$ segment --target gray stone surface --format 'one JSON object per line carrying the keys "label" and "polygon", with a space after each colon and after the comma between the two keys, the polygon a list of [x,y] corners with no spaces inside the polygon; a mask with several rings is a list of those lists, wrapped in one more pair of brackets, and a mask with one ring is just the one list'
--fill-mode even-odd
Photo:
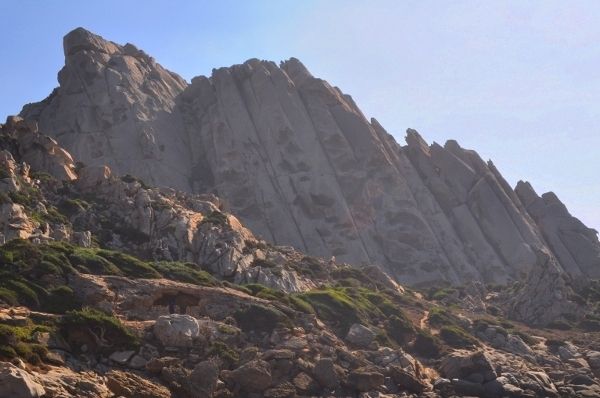
{"label": "gray stone surface", "polygon": [[[25,106],[21,114],[29,124],[36,122],[42,132],[53,136],[76,158],[91,166],[109,165],[115,175],[132,174],[151,184],[173,187],[192,192],[215,193],[224,200],[225,209],[232,211],[253,232],[276,244],[291,245],[307,253],[356,264],[377,264],[402,283],[421,286],[444,281],[457,284],[475,280],[490,283],[504,283],[527,277],[548,280],[539,269],[541,252],[558,272],[579,281],[600,275],[600,244],[595,233],[573,218],[553,194],[537,196],[530,187],[520,183],[515,193],[491,162],[484,162],[474,151],[463,149],[455,142],[428,145],[415,130],[407,130],[406,146],[399,145],[375,119],[367,120],[350,96],[313,75],[294,57],[280,64],[254,59],[233,67],[215,69],[210,77],[198,76],[188,83],[130,44],[120,46],[79,28],[64,37],[65,67],[59,72],[59,86],[45,101]],[[102,178],[102,170],[96,169],[85,181]],[[222,268],[217,271],[225,276],[234,270]],[[247,277],[269,281],[270,275]]]}

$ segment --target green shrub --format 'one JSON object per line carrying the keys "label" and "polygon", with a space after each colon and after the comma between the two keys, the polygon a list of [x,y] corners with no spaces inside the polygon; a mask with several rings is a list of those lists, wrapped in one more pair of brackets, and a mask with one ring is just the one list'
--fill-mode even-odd
{"label": "green shrub", "polygon": [[72,254],[69,255],[69,259],[76,269],[81,272],[99,275],[123,275],[123,272],[113,263],[102,256],[99,256],[96,249],[82,248],[75,248]]}
{"label": "green shrub", "polygon": [[579,323],[579,327],[584,330],[590,332],[599,332],[600,330],[600,320],[596,319],[584,318],[586,319],[582,319]]}
{"label": "green shrub", "polygon": [[84,211],[90,207],[89,203],[80,199],[73,199],[67,198],[61,200],[58,205],[58,208],[61,213],[65,214],[70,217],[74,216],[80,212]]}
{"label": "green shrub", "polygon": [[456,326],[443,326],[440,330],[440,336],[442,340],[452,347],[457,348],[467,348],[474,347],[479,345],[478,341],[467,333],[464,329]]}
{"label": "green shrub", "polygon": [[18,305],[18,301],[16,293],[6,288],[0,287],[0,301],[1,301],[9,305],[14,306]]}
{"label": "green shrub", "polygon": [[393,339],[400,345],[405,345],[409,343],[415,335],[415,329],[412,323],[405,317],[400,317],[396,315],[389,318],[387,330],[390,337]]}
{"label": "green shrub", "polygon": [[258,304],[252,304],[249,306],[238,310],[233,315],[238,325],[244,332],[253,331],[270,333],[277,327],[281,325],[289,325],[290,321],[288,317],[282,312],[277,309]]}
{"label": "green shrub", "polygon": [[151,265],[129,255],[119,252],[100,249],[96,253],[117,266],[126,276],[137,278],[160,278],[161,276]]}
{"label": "green shrub", "polygon": [[434,327],[441,327],[445,326],[456,325],[457,319],[452,313],[445,309],[440,307],[434,307],[429,310],[428,319],[429,324]]}
{"label": "green shrub", "polygon": [[226,368],[229,368],[237,364],[239,360],[239,355],[237,351],[229,346],[225,343],[221,341],[216,341],[212,343],[207,353],[208,357],[217,357],[224,361]]}
{"label": "green shrub", "polygon": [[81,303],[74,293],[72,289],[67,286],[60,286],[49,290],[49,294],[42,306],[45,311],[53,313],[62,314],[69,311],[76,310],[81,308]]}
{"label": "green shrub", "polygon": [[98,310],[87,308],[80,310],[70,311],[63,317],[60,323],[60,330],[72,347],[78,348],[85,344],[88,348],[90,352],[107,354],[114,351],[136,348],[139,344],[138,338],[128,329],[123,325],[119,319]]}
{"label": "green shrub", "polygon": [[159,262],[152,265],[154,269],[164,277],[172,280],[206,286],[213,286],[218,284],[217,280],[207,272],[197,269],[195,264],[191,263],[175,262],[168,262]]}
{"label": "green shrub", "polygon": [[574,327],[573,326],[572,324],[566,321],[559,319],[556,320],[548,324],[547,327],[551,329],[562,330],[570,330]]}
{"label": "green shrub", "polygon": [[444,351],[443,347],[438,338],[432,335],[426,331],[422,329],[417,329],[417,334],[414,342],[412,348],[413,352],[421,356],[429,358],[439,358]]}
{"label": "green shrub", "polygon": [[443,288],[431,291],[429,295],[429,299],[437,300],[440,301],[445,299],[456,294],[457,290],[454,288]]}
{"label": "green shrub", "polygon": [[326,289],[306,292],[299,295],[301,299],[310,304],[320,318],[331,325],[340,335],[345,335],[352,324],[357,323],[367,323],[363,321],[366,316],[352,299],[344,292],[335,288],[328,288]]}
{"label": "green shrub", "polygon": [[229,225],[229,221],[226,215],[219,211],[215,210],[214,210],[201,221],[201,224],[206,223],[211,223],[217,225],[225,226]]}
{"label": "green shrub", "polygon": [[34,325],[28,326],[13,326],[5,324],[0,324],[0,357],[4,359],[11,359],[18,357],[32,364],[37,365],[41,363],[46,358],[47,352],[47,347],[32,342],[32,337],[33,333],[38,330],[43,331],[47,331],[50,329],[43,327]]}

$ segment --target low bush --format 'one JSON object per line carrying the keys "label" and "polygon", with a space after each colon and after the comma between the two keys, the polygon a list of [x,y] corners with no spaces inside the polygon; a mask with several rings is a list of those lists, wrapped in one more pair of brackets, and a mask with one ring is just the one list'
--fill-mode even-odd
{"label": "low bush", "polygon": [[245,332],[253,331],[270,333],[279,326],[289,326],[290,322],[289,318],[282,312],[274,308],[258,304],[251,304],[250,306],[237,310],[233,315],[239,327]]}
{"label": "low bush", "polygon": [[87,346],[89,352],[107,354],[119,350],[123,350],[136,348],[139,344],[138,338],[128,329],[124,326],[118,318],[107,314],[101,311],[89,308],[85,308],[81,310],[70,311],[63,317],[60,323],[60,331],[73,348],[80,349],[83,345]]}
{"label": "low bush", "polygon": [[452,347],[457,348],[469,348],[479,346],[479,342],[475,338],[470,335],[463,329],[459,327],[455,326],[443,326],[440,330],[439,337],[446,343]]}
{"label": "low bush", "polygon": [[439,358],[443,354],[444,350],[443,345],[436,336],[434,336],[422,329],[417,329],[416,337],[412,347],[412,351],[416,354],[423,357],[432,358]]}

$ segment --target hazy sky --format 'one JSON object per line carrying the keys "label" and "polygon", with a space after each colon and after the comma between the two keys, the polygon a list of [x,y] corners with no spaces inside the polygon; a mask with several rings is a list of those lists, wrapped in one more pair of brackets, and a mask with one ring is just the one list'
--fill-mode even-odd
{"label": "hazy sky", "polygon": [[491,159],[513,186],[520,179],[529,180],[539,193],[551,190],[557,193],[575,215],[592,227],[600,228],[600,1],[376,1],[327,0],[319,1],[125,1],[0,1],[0,89],[0,116],[17,113],[23,104],[45,98],[57,84],[56,75],[63,63],[62,35],[80,25],[118,43],[132,42],[156,58],[158,62],[189,80],[195,75],[210,74],[212,67],[227,66],[253,57],[278,61],[296,56],[317,76],[323,78],[352,95],[367,117],[375,117],[402,143],[407,126],[418,130],[426,140],[442,143],[451,137],[466,147],[476,149],[482,157]]}

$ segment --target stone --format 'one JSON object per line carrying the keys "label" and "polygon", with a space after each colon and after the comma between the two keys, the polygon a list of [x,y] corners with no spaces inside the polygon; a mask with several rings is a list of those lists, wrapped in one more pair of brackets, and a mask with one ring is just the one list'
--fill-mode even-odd
{"label": "stone", "polygon": [[159,358],[154,358],[148,361],[145,366],[146,370],[152,373],[160,373],[163,368],[168,367],[177,366],[181,364],[181,359],[174,357],[161,357]]}
{"label": "stone", "polygon": [[135,354],[129,361],[129,362],[128,366],[134,369],[144,369],[146,366],[148,361],[143,357],[143,356]]}
{"label": "stone", "polygon": [[600,369],[600,352],[596,351],[586,351],[585,356],[589,365],[592,369]]}
{"label": "stone", "polygon": [[194,339],[198,337],[200,330],[197,320],[190,315],[172,314],[170,315],[160,316],[154,325],[154,333],[156,337],[164,346],[181,347],[191,347]]}
{"label": "stone", "polygon": [[219,366],[214,360],[207,360],[199,363],[195,366],[190,375],[191,392],[192,391],[200,396],[209,398],[213,396],[216,389],[219,375]]}
{"label": "stone", "polygon": [[106,375],[106,383],[109,389],[117,396],[122,396],[126,398],[170,398],[171,394],[167,388],[151,382],[135,374],[116,370],[111,370]]}
{"label": "stone", "polygon": [[270,387],[272,380],[270,367],[268,363],[262,360],[253,360],[232,371],[231,376],[235,383],[243,390],[249,392],[262,392]]}
{"label": "stone", "polygon": [[360,324],[352,324],[346,336],[346,340],[350,343],[356,346],[365,348],[369,347],[374,340],[377,334],[367,327]]}
{"label": "stone", "polygon": [[322,358],[316,362],[312,372],[314,378],[322,387],[327,388],[333,388],[337,386],[339,382],[337,373],[335,370],[334,361],[330,358]]}
{"label": "stone", "polygon": [[319,390],[319,386],[311,376],[304,372],[299,372],[293,379],[293,384],[300,394],[307,395],[313,395]]}
{"label": "stone", "polygon": [[418,378],[414,375],[406,371],[398,366],[390,366],[389,370],[392,379],[398,386],[402,390],[407,390],[414,393],[419,394],[429,388],[428,384]]}
{"label": "stone", "polygon": [[109,357],[109,359],[117,364],[121,365],[125,365],[132,357],[135,353],[135,351],[116,351],[118,352],[113,352]]}
{"label": "stone", "polygon": [[0,397],[7,398],[31,398],[42,397],[46,393],[43,386],[30,374],[24,370],[17,367],[7,362],[0,362]]}
{"label": "stone", "polygon": [[583,374],[578,374],[573,377],[569,380],[569,384],[590,386],[598,383],[592,379],[592,378],[587,375]]}
{"label": "stone", "polygon": [[366,392],[376,390],[380,388],[384,383],[384,375],[378,372],[367,369],[360,368],[350,372],[348,376],[348,382],[355,390]]}
{"label": "stone", "polygon": [[480,374],[484,381],[489,381],[495,379],[497,376],[489,356],[483,351],[470,352],[463,350],[458,350],[446,356],[442,360],[440,364],[440,371],[443,376],[450,379],[464,379],[475,374]]}
{"label": "stone", "polygon": [[460,396],[482,396],[484,392],[484,387],[482,384],[460,379],[452,379],[452,384],[456,393]]}

